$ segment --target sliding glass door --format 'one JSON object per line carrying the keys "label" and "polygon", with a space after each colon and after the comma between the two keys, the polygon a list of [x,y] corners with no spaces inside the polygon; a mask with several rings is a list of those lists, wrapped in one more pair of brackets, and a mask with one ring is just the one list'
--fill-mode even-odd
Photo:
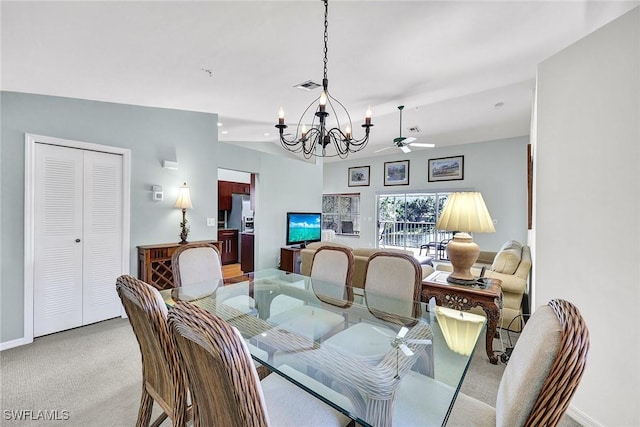
{"label": "sliding glass door", "polygon": [[418,255],[421,251],[423,256],[428,253],[438,258],[442,255],[438,253],[438,244],[451,237],[451,233],[435,231],[435,225],[446,201],[450,193],[434,192],[421,192],[419,193],[385,193],[377,195],[378,227],[378,246],[382,248],[399,248],[413,251]]}

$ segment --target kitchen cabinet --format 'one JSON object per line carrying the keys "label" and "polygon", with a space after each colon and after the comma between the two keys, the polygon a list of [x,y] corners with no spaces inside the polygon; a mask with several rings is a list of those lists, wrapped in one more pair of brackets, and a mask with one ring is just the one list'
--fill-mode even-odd
{"label": "kitchen cabinet", "polygon": [[231,198],[231,194],[250,194],[250,187],[251,187],[249,183],[242,183],[226,181],[218,181],[218,210],[231,210],[232,205]]}
{"label": "kitchen cabinet", "polygon": [[250,272],[254,271],[254,233],[241,233],[241,248],[240,252],[241,264],[241,270],[244,272]]}
{"label": "kitchen cabinet", "polygon": [[230,264],[238,262],[239,231],[236,229],[223,229],[218,231],[218,239],[221,243],[221,260],[223,265]]}

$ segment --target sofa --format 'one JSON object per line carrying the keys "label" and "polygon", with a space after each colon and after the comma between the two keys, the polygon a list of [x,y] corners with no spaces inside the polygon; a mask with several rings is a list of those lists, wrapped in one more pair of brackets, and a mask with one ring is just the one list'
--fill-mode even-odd
{"label": "sofa", "polygon": [[[522,305],[523,297],[528,288],[528,279],[532,264],[530,247],[512,240],[504,243],[498,252],[481,251],[475,267],[470,270],[476,276],[481,275],[481,268],[485,266],[485,277],[500,279],[502,281],[503,305],[500,327],[519,332],[523,326],[522,317]],[[438,264],[435,269],[443,271],[452,271],[451,264]],[[485,313],[481,310],[476,310],[480,315]]]}
{"label": "sofa", "polygon": [[[413,252],[399,249],[361,248],[352,248],[348,246],[332,242],[315,242],[307,245],[306,248],[301,250],[301,274],[310,276],[313,257],[317,249],[323,246],[327,246],[342,247],[351,249],[354,256],[354,270],[352,280],[352,286],[355,288],[363,288],[365,279],[366,265],[370,256],[377,252],[399,252],[409,254]],[[422,268],[422,277],[425,278],[434,271],[430,258],[426,257],[416,257],[420,263]]]}

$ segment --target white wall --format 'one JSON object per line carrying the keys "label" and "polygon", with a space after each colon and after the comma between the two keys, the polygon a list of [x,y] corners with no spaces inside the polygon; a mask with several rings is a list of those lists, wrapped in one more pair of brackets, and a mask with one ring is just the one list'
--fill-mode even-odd
{"label": "white wall", "polygon": [[251,174],[249,173],[233,170],[218,168],[218,181],[226,181],[244,183],[251,183]]}
{"label": "white wall", "polygon": [[[361,214],[362,224],[360,237],[338,236],[335,241],[354,247],[376,247],[376,194],[383,192],[454,191],[472,190],[481,192],[492,218],[497,221],[495,234],[475,234],[474,239],[483,250],[498,250],[505,241],[511,239],[527,242],[527,172],[526,165],[528,136],[508,139],[432,149],[417,149],[405,155],[399,151],[388,155],[355,160],[326,163],[324,169],[324,193],[334,193],[357,192],[361,193]],[[452,156],[464,155],[464,179],[455,181],[428,182],[428,159]],[[409,185],[399,186],[384,186],[384,162],[409,159]],[[348,167],[370,166],[370,187],[348,187]]]}
{"label": "white wall", "polygon": [[627,14],[543,62],[538,69],[536,168],[536,258],[534,274],[538,306],[554,298],[567,299],[578,306],[586,320],[591,334],[591,345],[585,374],[573,400],[571,414],[585,425],[622,426],[640,425],[640,372],[638,365],[640,350],[640,322],[637,314],[640,307],[640,132],[640,7]]}

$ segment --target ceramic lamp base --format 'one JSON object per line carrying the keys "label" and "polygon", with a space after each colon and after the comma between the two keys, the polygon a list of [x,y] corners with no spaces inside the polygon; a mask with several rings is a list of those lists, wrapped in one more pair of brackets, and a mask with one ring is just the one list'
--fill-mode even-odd
{"label": "ceramic lamp base", "polygon": [[472,285],[476,283],[476,279],[472,274],[470,270],[478,258],[480,251],[479,247],[468,233],[462,232],[458,232],[446,246],[446,251],[453,268],[453,272],[448,276],[447,281],[454,284]]}

